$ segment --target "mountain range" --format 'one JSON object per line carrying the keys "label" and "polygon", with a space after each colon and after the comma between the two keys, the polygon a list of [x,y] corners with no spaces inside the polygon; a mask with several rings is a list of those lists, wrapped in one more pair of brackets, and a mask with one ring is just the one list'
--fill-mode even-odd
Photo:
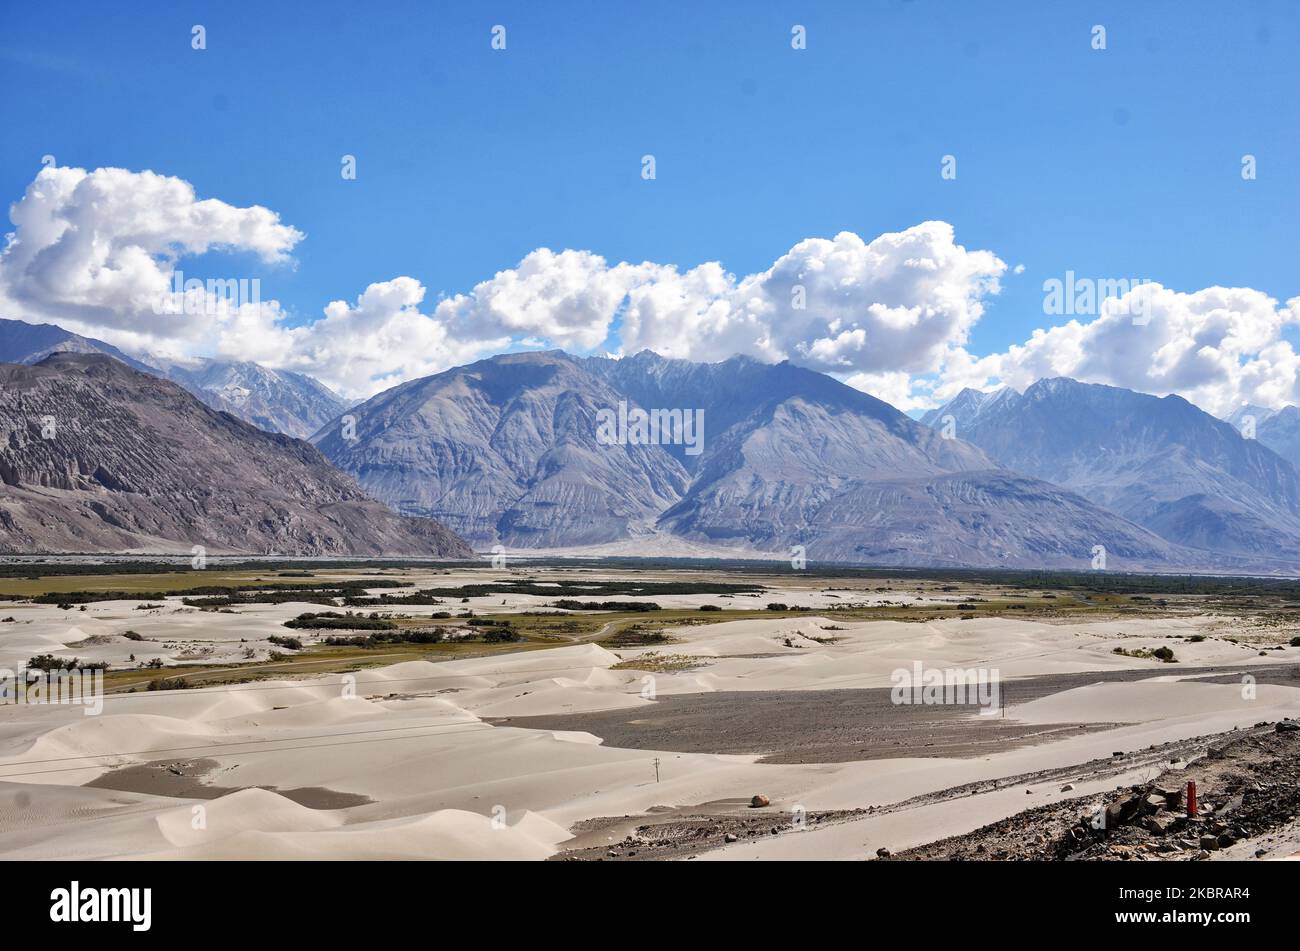
{"label": "mountain range", "polygon": [[1075,491],[1091,501],[1142,525],[1173,544],[1199,550],[1255,558],[1300,561],[1300,479],[1294,467],[1258,439],[1246,438],[1230,423],[1214,418],[1178,396],[1157,397],[1109,386],[1055,378],[1040,380],[1021,393],[1008,388],[989,393],[966,390],[922,419],[935,427],[947,426],[960,438],[979,446],[1001,465]]}
{"label": "mountain range", "polygon": [[171,360],[151,355],[129,356],[108,343],[73,333],[55,325],[29,323],[13,320],[0,320],[0,363],[36,364],[54,352],[97,353],[109,355],[137,370],[177,382],[213,409],[226,411],[265,430],[305,438],[345,410],[349,403],[319,382],[304,374],[267,368],[252,362],[233,362],[202,358],[185,361]]}
{"label": "mountain range", "polygon": [[285,435],[267,433],[224,412],[214,411],[177,384],[142,372],[108,355],[58,351],[36,365],[0,364],[0,553],[187,550],[197,544],[209,551],[293,555],[368,555],[399,554],[467,558],[473,554],[454,533],[432,520],[405,518],[366,496],[355,482],[328,464],[310,444]]}
{"label": "mountain range", "polygon": [[1300,470],[1300,407],[1289,405],[1276,410],[1251,405],[1247,405],[1233,412],[1224,419],[1245,434],[1253,430],[1253,437]]}
{"label": "mountain range", "polygon": [[[965,391],[919,421],[831,377],[787,363],[771,365],[740,356],[714,364],[664,358],[648,351],[620,359],[572,356],[560,351],[504,354],[393,387],[354,407],[305,375],[218,360],[172,361],[136,354],[50,326],[0,320],[0,386],[0,550],[155,550],[188,540],[218,551],[470,555],[461,538],[478,548],[577,549],[604,545],[656,555],[665,541],[699,552],[756,553],[829,562],[927,566],[1087,567],[1101,545],[1110,568],[1293,572],[1300,563],[1300,410],[1245,407],[1219,421],[1177,396],[1163,398],[1065,379],[1044,379],[1025,390]],[[59,427],[58,439],[39,438],[47,417]]]}
{"label": "mountain range", "polygon": [[[552,548],[594,544],[665,534],[694,542],[786,554],[799,547],[809,559],[919,565],[980,564],[1011,565],[1086,564],[1096,544],[1129,566],[1178,563],[1181,553],[1154,534],[1068,491],[1000,468],[974,445],[944,437],[881,401],[818,373],[789,364],[767,365],[740,356],[713,365],[666,359],[649,352],[618,360],[547,351],[501,355],[395,387],[348,411],[353,427],[334,421],[311,438],[328,458],[399,512],[439,518],[478,547]],[[684,441],[609,444],[599,439],[599,415],[620,408],[702,413],[704,437],[697,456]]]}

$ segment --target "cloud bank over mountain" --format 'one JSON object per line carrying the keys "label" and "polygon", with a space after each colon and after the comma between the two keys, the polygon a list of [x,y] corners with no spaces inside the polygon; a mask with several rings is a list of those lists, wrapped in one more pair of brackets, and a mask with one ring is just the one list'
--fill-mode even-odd
{"label": "cloud bank over mountain", "polygon": [[1300,358],[1282,333],[1290,325],[1300,324],[1300,297],[1283,304],[1254,289],[1214,287],[1184,294],[1151,282],[1107,303],[1098,317],[1089,321],[1075,320],[1036,332],[1025,343],[982,358],[964,357],[950,361],[940,395],[951,396],[965,386],[987,389],[998,382],[1021,390],[1041,378],[1066,377],[1164,395],[1176,393],[1215,415],[1223,415],[1245,402],[1277,407],[1300,399]]}
{"label": "cloud bank over mountain", "polygon": [[[658,262],[611,262],[591,250],[540,248],[464,292],[434,296],[415,276],[393,276],[324,304],[321,315],[291,314],[270,292],[252,301],[208,287],[176,288],[183,260],[216,253],[233,255],[233,270],[266,270],[271,287],[278,269],[290,268],[304,233],[261,205],[241,207],[198,195],[190,183],[148,170],[44,168],[9,211],[13,227],[0,258],[0,316],[58,323],[131,351],[242,360],[310,374],[348,397],[365,398],[390,386],[511,348],[560,347],[571,351],[629,353],[650,349],[669,357],[715,362],[739,354],[770,362],[785,360],[834,375],[905,410],[938,405],[965,387],[1027,386],[1040,377],[1065,376],[1160,394],[1178,392],[1217,415],[1245,402],[1275,407],[1300,400],[1300,358],[1285,333],[1300,320],[1300,297],[1283,304],[1259,289],[1214,287],[1182,292],[1149,282],[1101,304],[1096,315],[1061,320],[1047,315],[1027,341],[987,355],[969,352],[970,333],[999,293],[1010,269],[994,251],[964,247],[946,221],[927,221],[870,239],[851,232],[800,240],[763,271],[738,277],[716,260],[685,268]],[[1146,305],[1146,322],[1133,322],[1133,302]]]}

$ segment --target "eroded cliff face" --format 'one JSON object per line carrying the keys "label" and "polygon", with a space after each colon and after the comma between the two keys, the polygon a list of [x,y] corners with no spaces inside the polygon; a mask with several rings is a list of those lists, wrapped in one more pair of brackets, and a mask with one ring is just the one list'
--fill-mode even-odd
{"label": "eroded cliff face", "polygon": [[352,479],[337,471],[309,443],[267,432],[206,406],[176,384],[141,373],[108,356],[56,353],[34,366],[0,364],[0,550],[13,553],[58,551],[185,550],[198,543],[211,551],[290,554],[416,554],[460,558],[473,554],[453,532],[431,520],[403,518],[370,498]]}

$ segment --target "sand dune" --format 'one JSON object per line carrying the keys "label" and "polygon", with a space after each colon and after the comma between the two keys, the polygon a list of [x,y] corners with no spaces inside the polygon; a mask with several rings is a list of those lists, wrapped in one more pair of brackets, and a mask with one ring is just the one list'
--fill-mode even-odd
{"label": "sand dune", "polygon": [[[110,696],[100,718],[62,707],[9,707],[0,714],[0,854],[7,857],[184,858],[545,858],[570,836],[568,830],[582,820],[768,794],[775,809],[846,809],[880,805],[961,784],[1109,757],[1112,752],[1300,713],[1300,689],[1262,683],[1249,701],[1238,685],[1183,681],[1173,666],[1112,651],[1173,644],[1183,665],[1214,665],[1232,671],[1255,654],[1216,638],[1193,644],[1180,638],[1206,630],[1206,620],[1042,624],[1007,620],[843,623],[811,616],[682,628],[665,651],[696,656],[704,667],[671,673],[611,669],[647,650],[610,650],[591,644],[437,663],[413,662],[357,672],[353,680],[337,675],[224,688]],[[585,731],[533,730],[485,723],[482,718],[637,708],[655,703],[642,694],[649,676],[656,696],[703,691],[802,690],[889,685],[891,672],[919,660],[925,665],[994,666],[1010,677],[1089,670],[1148,670],[1151,678],[1079,687],[1009,707],[1008,716],[1029,723],[1122,723],[1113,729],[971,759],[906,758],[813,765],[759,764],[756,757],[615,748]],[[887,829],[894,849],[946,831],[959,832],[1054,794],[1045,788],[1031,795],[1016,789],[966,804],[935,805],[886,822],[885,816],[719,852],[720,859],[804,855],[857,857]],[[154,795],[147,789],[84,788],[81,784],[121,776],[162,777],[166,763],[180,763],[203,797]],[[359,803],[318,809],[293,800],[298,789]]]}

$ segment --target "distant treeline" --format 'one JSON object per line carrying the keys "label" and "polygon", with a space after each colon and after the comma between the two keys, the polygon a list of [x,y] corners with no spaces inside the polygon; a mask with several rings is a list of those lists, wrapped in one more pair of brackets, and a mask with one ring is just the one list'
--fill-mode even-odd
{"label": "distant treeline", "polygon": [[[0,561],[0,578],[22,578],[32,580],[56,577],[112,575],[187,573],[197,570],[190,566],[191,555],[187,553],[173,561],[149,561],[131,560],[80,563],[74,562],[30,560]],[[464,562],[405,560],[318,560],[306,561],[284,560],[250,560],[226,562],[210,558],[208,570],[265,572],[328,570],[332,572],[353,570],[358,571],[393,570],[409,568],[438,569],[465,567]]]}
{"label": "distant treeline", "polygon": [[569,610],[610,611],[648,612],[661,610],[660,604],[652,602],[631,601],[625,602],[612,601],[594,602],[582,602],[571,599],[562,599],[553,603],[553,607]]}
{"label": "distant treeline", "polygon": [[350,607],[421,605],[426,606],[444,604],[443,600],[425,591],[418,591],[412,594],[400,595],[382,594],[377,597],[352,595],[344,597],[344,605]]}
{"label": "distant treeline", "polygon": [[[1079,570],[1034,570],[958,568],[910,568],[812,564],[800,571],[783,561],[722,561],[706,559],[610,558],[600,560],[599,567],[613,571],[699,571],[715,577],[738,573],[782,578],[804,577],[982,584],[1016,588],[1127,594],[1267,595],[1300,601],[1300,578],[1219,575],[1122,573]],[[507,581],[423,590],[414,595],[399,596],[386,603],[427,604],[426,598],[522,593],[546,596],[565,595],[751,593],[763,590],[763,585],[720,582],[654,582],[569,580],[538,586],[535,581]],[[63,576],[90,576],[112,574],[180,574],[192,572],[187,562],[125,561],[85,563],[26,561],[0,562],[0,578],[42,579]],[[466,567],[464,562],[422,561],[417,559],[345,560],[333,561],[264,560],[223,563],[212,567],[224,571],[364,571]],[[43,596],[43,603],[82,603],[114,597],[159,599],[170,595],[206,593],[201,588],[178,592],[75,593]],[[549,558],[528,561],[530,568],[575,570],[572,561]],[[346,583],[361,588],[400,587],[402,582],[376,578]],[[332,582],[308,586],[310,590],[337,590]],[[28,600],[24,595],[0,594],[0,600]]]}
{"label": "distant treeline", "polygon": [[[115,600],[130,600],[153,601],[181,595],[185,604],[192,606],[209,607],[256,603],[279,603],[296,600],[314,600],[300,596],[305,593],[332,599],[369,588],[402,587],[402,582],[390,579],[368,579],[355,581],[329,582],[251,582],[246,585],[217,585],[201,586],[173,591],[82,591],[46,593],[30,597],[31,602],[39,604],[79,604]],[[28,596],[10,595],[10,599],[28,600]]]}
{"label": "distant treeline", "polygon": [[329,629],[393,631],[398,627],[394,622],[374,615],[367,616],[357,615],[351,613],[343,614],[336,612],[322,612],[320,613],[304,613],[291,620],[283,622],[283,626],[296,629]]}
{"label": "distant treeline", "polygon": [[[428,645],[437,644],[450,639],[448,633],[442,629],[412,629],[363,635],[331,635],[324,638],[322,643],[327,646],[375,647],[407,644]],[[519,642],[523,640],[523,636],[506,624],[458,634],[454,640],[461,641],[480,640],[486,644]]]}
{"label": "distant treeline", "polygon": [[641,581],[633,579],[599,580],[564,580],[545,582],[529,579],[505,579],[493,582],[468,584],[455,587],[421,589],[421,594],[445,597],[480,597],[498,594],[531,595],[549,597],[569,595],[580,596],[704,594],[727,594],[758,593],[765,589],[760,584],[709,581]]}

